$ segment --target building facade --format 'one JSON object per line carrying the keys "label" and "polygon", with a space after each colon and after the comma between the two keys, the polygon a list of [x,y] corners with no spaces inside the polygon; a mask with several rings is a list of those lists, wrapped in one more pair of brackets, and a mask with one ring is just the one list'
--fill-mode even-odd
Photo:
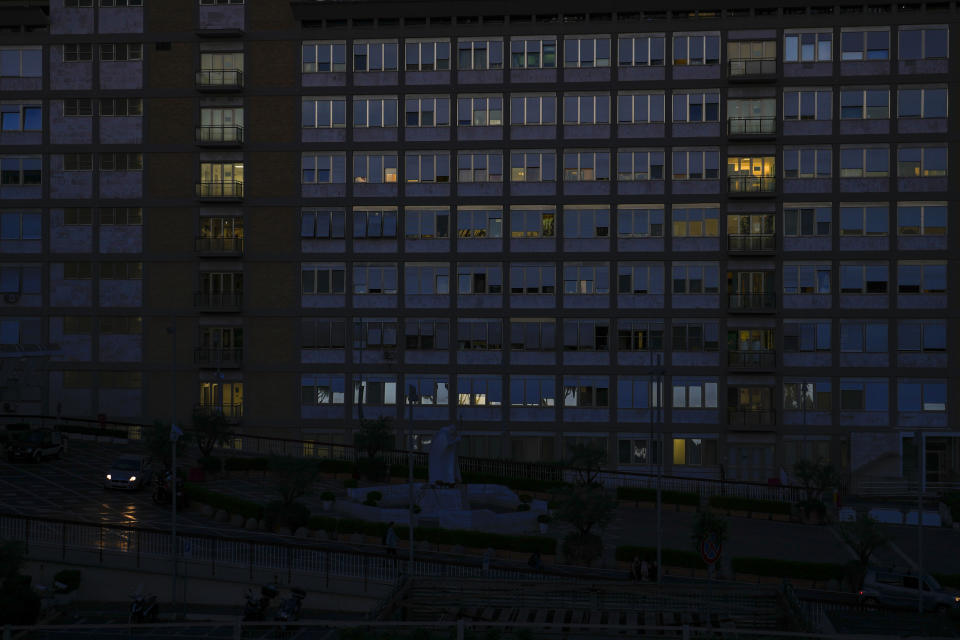
{"label": "building facade", "polygon": [[689,10],[546,2],[319,2],[296,0],[47,0],[0,8],[0,217],[0,340],[4,345],[55,343],[61,348],[37,389],[6,384],[6,411],[149,421],[206,410],[224,414],[243,432],[327,442],[348,442],[360,419],[389,416],[402,428],[410,412],[420,445],[440,426],[458,421],[464,454],[525,460],[560,460],[571,443],[600,443],[616,467],[643,471],[662,461],[668,474],[752,480],[783,479],[797,459],[828,458],[854,482],[915,476],[919,458],[927,483],[960,482],[960,428],[954,426],[958,334],[957,203],[957,126],[952,102],[960,9],[957,2],[807,4],[796,2]]}

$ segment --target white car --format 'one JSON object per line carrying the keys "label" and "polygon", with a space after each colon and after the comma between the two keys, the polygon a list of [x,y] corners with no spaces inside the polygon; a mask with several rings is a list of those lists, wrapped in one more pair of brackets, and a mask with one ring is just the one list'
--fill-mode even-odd
{"label": "white car", "polygon": [[148,485],[152,476],[152,472],[146,458],[142,456],[131,455],[118,458],[112,463],[105,476],[104,483],[104,488],[115,488],[131,490],[138,490],[142,487]]}

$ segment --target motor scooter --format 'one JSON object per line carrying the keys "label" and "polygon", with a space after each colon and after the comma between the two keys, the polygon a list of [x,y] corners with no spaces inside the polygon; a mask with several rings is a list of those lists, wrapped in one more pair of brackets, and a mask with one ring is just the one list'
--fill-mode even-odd
{"label": "motor scooter", "polygon": [[278,595],[279,591],[275,585],[271,584],[261,586],[259,597],[253,587],[249,587],[245,596],[246,600],[243,611],[243,621],[248,622],[257,622],[266,620],[267,611],[273,599]]}
{"label": "motor scooter", "polygon": [[130,596],[132,600],[129,613],[129,624],[156,623],[159,612],[159,608],[156,595],[150,594],[143,594],[141,584],[135,593]]}
{"label": "motor scooter", "polygon": [[[160,474],[156,479],[152,496],[154,503],[164,505],[172,503],[172,495],[170,490],[172,474],[167,470]],[[184,490],[183,482],[178,478],[176,482],[176,488],[177,508],[179,509],[188,507],[188,497]]]}
{"label": "motor scooter", "polygon": [[[305,598],[306,594],[305,590],[297,587],[292,587],[290,593],[281,603],[279,608],[274,616],[274,620],[283,623],[294,622],[298,620],[302,609],[302,603]],[[281,628],[282,632],[288,630],[287,624],[282,624]]]}

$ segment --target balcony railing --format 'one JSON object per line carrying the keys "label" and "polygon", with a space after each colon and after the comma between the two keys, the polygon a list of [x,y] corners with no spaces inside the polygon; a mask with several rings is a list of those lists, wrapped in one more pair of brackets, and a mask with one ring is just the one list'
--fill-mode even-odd
{"label": "balcony railing", "polygon": [[772,194],[776,189],[776,177],[754,176],[730,176],[728,179],[728,190],[730,194]]}
{"label": "balcony railing", "polygon": [[197,197],[202,199],[221,200],[239,200],[243,198],[243,182],[239,181],[220,181],[218,182],[203,182],[197,183],[196,188]]}
{"label": "balcony railing", "polygon": [[242,349],[224,349],[200,347],[195,349],[194,354],[194,363],[200,365],[214,367],[230,368],[239,366],[242,362]]}
{"label": "balcony railing", "polygon": [[728,368],[761,370],[774,369],[776,365],[776,352],[771,350],[764,350],[748,351],[728,351]]}
{"label": "balcony railing", "polygon": [[761,292],[763,293],[733,294],[728,294],[728,309],[732,311],[771,311],[776,310],[776,294],[772,292]]}
{"label": "balcony railing", "polygon": [[244,246],[243,238],[233,238],[225,237],[221,238],[213,237],[199,237],[195,239],[195,249],[199,254],[220,255],[242,255]]}
{"label": "balcony railing", "polygon": [[196,128],[196,141],[198,145],[227,146],[239,145],[243,143],[243,127],[235,126],[201,126]]}
{"label": "balcony railing", "polygon": [[738,79],[748,79],[775,76],[777,72],[777,63],[776,59],[762,59],[748,58],[746,59],[732,59],[728,60],[728,77]]}
{"label": "balcony railing", "polygon": [[232,422],[238,421],[242,418],[243,412],[243,407],[242,403],[232,404],[214,404],[200,403],[194,406],[194,412],[200,415],[212,416],[219,415]]}
{"label": "balcony railing", "polygon": [[728,119],[728,136],[772,136],[776,134],[776,118],[769,117],[755,118],[740,118],[732,117]]}
{"label": "balcony railing", "polygon": [[732,408],[728,410],[728,426],[746,428],[751,428],[772,427],[776,425],[776,414],[774,409],[736,409]]}
{"label": "balcony railing", "polygon": [[198,89],[213,91],[230,91],[242,88],[244,83],[243,72],[238,70],[201,70],[196,73],[195,82]]}
{"label": "balcony railing", "polygon": [[776,234],[728,234],[728,251],[732,253],[750,253],[771,252],[776,249]]}
{"label": "balcony railing", "polygon": [[219,293],[199,292],[194,295],[194,304],[196,308],[201,309],[220,311],[224,311],[239,310],[242,305],[243,293]]}

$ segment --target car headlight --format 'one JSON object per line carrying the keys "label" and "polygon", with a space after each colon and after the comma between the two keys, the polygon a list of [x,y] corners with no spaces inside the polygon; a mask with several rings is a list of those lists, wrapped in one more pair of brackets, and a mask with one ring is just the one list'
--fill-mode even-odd
{"label": "car headlight", "polygon": [[954,599],[955,603],[960,603],[960,595],[956,596],[955,597]]}
{"label": "car headlight", "polygon": [[106,477],[107,480],[112,480],[112,476],[111,474],[107,474]]}
{"label": "car headlight", "polygon": [[136,476],[130,476],[129,478],[129,482],[133,482],[137,480]]}

